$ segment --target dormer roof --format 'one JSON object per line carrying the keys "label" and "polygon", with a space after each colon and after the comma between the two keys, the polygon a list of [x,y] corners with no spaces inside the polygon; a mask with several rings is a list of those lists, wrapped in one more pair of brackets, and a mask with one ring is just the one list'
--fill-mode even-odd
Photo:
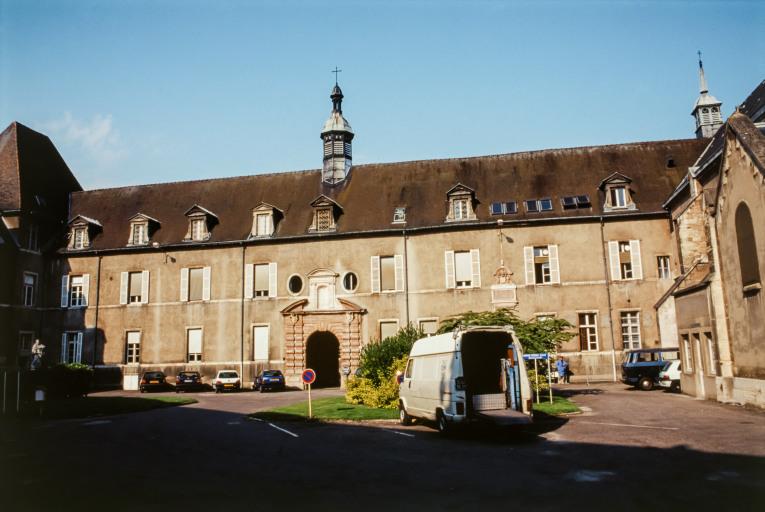
{"label": "dormer roof", "polygon": [[252,208],[253,211],[260,210],[272,210],[279,213],[283,215],[284,212],[279,208],[269,203],[265,202],[260,202],[259,204]]}
{"label": "dormer roof", "polygon": [[151,217],[145,214],[139,212],[134,215],[128,219],[129,222],[140,221],[147,221],[151,223],[160,224],[161,224],[158,220]]}
{"label": "dormer roof", "polygon": [[210,217],[217,219],[219,217],[209,210],[197,204],[195,204],[185,212],[184,215],[187,216],[198,214],[203,214]]}
{"label": "dormer roof", "polygon": [[91,218],[84,215],[77,215],[70,220],[66,223],[71,226],[77,223],[84,223],[95,226],[102,227],[102,224],[97,220]]}
{"label": "dormer roof", "polygon": [[467,193],[472,195],[476,192],[474,189],[461,183],[458,183],[455,185],[446,192],[447,196],[458,193]]}
{"label": "dormer roof", "polygon": [[310,202],[310,207],[332,206],[336,208],[340,211],[344,211],[341,205],[332,199],[327,196],[322,194],[315,198],[314,200]]}
{"label": "dormer roof", "polygon": [[619,172],[613,172],[613,173],[601,181],[598,188],[602,190],[606,185],[613,184],[628,184],[632,182],[631,178]]}

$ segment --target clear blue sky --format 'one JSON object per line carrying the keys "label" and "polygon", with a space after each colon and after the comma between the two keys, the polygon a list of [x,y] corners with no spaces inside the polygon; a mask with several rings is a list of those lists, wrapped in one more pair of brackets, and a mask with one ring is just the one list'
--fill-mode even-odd
{"label": "clear blue sky", "polygon": [[339,80],[345,94],[344,112],[354,129],[354,164],[489,154],[537,149],[693,137],[694,124],[689,114],[698,92],[696,51],[701,48],[711,92],[722,101],[727,116],[765,76],[765,2],[612,2],[392,1],[236,1],[232,0],[70,1],[0,0],[0,123],[20,122],[49,135],[85,188],[89,188],[318,168],[321,164],[320,129],[331,108],[329,96],[335,65],[343,69]]}

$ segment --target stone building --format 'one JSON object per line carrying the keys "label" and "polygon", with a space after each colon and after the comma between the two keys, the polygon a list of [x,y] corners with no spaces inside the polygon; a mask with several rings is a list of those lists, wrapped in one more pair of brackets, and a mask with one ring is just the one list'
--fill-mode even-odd
{"label": "stone building", "polygon": [[[683,361],[682,390],[697,397],[742,403],[765,405],[765,309],[761,289],[765,251],[762,227],[765,223],[765,189],[763,185],[765,145],[765,82],[761,82],[724,125],[714,126],[713,137],[666,203],[672,219],[674,244],[677,248],[681,275],[656,305],[663,340],[676,333]],[[703,97],[706,87],[702,68],[700,77]]]}
{"label": "stone building", "polygon": [[[471,310],[513,307],[522,318],[558,316],[572,322],[578,335],[564,346],[576,379],[616,379],[623,349],[660,346],[661,311],[653,307],[685,272],[664,202],[710,142],[702,138],[526,152],[478,157],[352,166],[353,131],[342,113],[342,92],[337,85],[332,92],[332,112],[321,133],[323,166],[316,170],[83,191],[75,183],[60,190],[71,191],[56,252],[50,253],[39,292],[43,318],[32,332],[49,347],[49,359],[84,362],[113,373],[125,387],[134,387],[140,371],[160,368],[170,375],[185,369],[198,369],[208,375],[221,368],[238,368],[246,380],[265,367],[281,367],[293,383],[303,367],[315,368],[323,385],[336,385],[357,367],[360,348],[410,322],[432,333],[445,317]],[[13,362],[18,350],[12,327],[3,339],[8,362]],[[716,106],[698,103],[694,113]],[[9,283],[12,295],[21,287]]]}

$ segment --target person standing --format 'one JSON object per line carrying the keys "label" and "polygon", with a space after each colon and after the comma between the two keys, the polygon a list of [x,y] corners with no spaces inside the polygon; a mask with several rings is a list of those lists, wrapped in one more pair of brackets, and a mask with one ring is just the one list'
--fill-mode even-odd
{"label": "person standing", "polygon": [[560,384],[569,382],[568,363],[564,357],[559,357],[556,363],[558,374],[558,383]]}

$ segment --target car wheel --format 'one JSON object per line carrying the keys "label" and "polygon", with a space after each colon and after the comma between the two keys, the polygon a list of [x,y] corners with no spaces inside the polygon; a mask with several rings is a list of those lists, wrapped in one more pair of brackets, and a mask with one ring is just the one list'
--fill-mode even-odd
{"label": "car wheel", "polygon": [[438,410],[436,416],[437,428],[440,433],[446,435],[450,433],[450,426],[446,417],[442,411]]}
{"label": "car wheel", "polygon": [[640,389],[645,391],[649,391],[653,389],[654,384],[653,379],[652,379],[648,377],[644,377],[640,380],[639,385]]}
{"label": "car wheel", "polygon": [[680,384],[677,382],[672,382],[669,389],[670,389],[670,392],[680,393]]}
{"label": "car wheel", "polygon": [[399,418],[400,424],[404,426],[408,426],[412,424],[412,420],[411,416],[409,416],[404,407],[403,403],[402,402],[399,406]]}
{"label": "car wheel", "polygon": [[144,393],[147,391],[143,388],[140,388],[140,393]]}
{"label": "car wheel", "polygon": [[264,393],[265,391],[265,390],[264,386],[260,386],[259,391],[261,392],[259,393]]}

